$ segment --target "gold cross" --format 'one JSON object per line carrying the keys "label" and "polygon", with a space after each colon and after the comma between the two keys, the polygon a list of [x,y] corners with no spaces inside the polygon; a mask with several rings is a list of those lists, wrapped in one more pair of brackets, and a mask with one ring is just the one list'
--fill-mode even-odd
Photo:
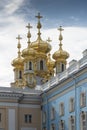
{"label": "gold cross", "polygon": [[29,29],[33,27],[31,26],[29,22],[27,26],[25,26]]}
{"label": "gold cross", "polygon": [[39,19],[44,17],[40,15],[40,14],[39,12],[37,16],[34,16]]}
{"label": "gold cross", "polygon": [[18,44],[17,48],[19,49],[19,53],[20,51],[21,46],[20,41],[22,39],[19,34],[18,37],[15,38],[18,39]]}
{"label": "gold cross", "polygon": [[15,38],[18,39],[19,42],[21,38],[22,39],[20,36],[19,34],[18,37]]}
{"label": "gold cross", "polygon": [[61,25],[58,29],[60,32],[64,30]]}

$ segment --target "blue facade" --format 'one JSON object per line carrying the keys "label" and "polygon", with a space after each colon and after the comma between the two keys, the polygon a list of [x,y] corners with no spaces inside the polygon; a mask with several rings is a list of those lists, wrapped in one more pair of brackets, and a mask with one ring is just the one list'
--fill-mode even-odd
{"label": "blue facade", "polygon": [[[70,117],[75,117],[74,124],[75,128],[71,128],[74,130],[82,130],[81,125],[80,116],[81,118],[81,112],[86,112],[87,110],[87,63],[86,65],[78,70],[78,72],[74,73],[73,73],[67,78],[62,80],[57,84],[52,87],[51,87],[43,92],[42,97],[42,119],[43,121],[44,116],[43,118],[44,111],[46,113],[45,117],[45,121],[44,122],[42,121],[42,129],[45,130],[71,130],[69,120],[70,122]],[[86,96],[84,100],[86,101],[85,104],[84,103],[81,107],[81,94],[82,94],[85,93]],[[63,109],[63,113],[64,114],[60,115],[60,105],[62,103]],[[70,101],[72,103],[74,104],[73,108],[74,106],[73,110],[70,111],[70,107],[73,105],[70,106]],[[52,108],[54,108],[54,117],[55,118],[51,119],[52,112]],[[60,126],[60,122],[62,122],[63,120],[62,129]],[[51,128],[52,124],[54,126]],[[72,99],[74,100],[71,100]]]}

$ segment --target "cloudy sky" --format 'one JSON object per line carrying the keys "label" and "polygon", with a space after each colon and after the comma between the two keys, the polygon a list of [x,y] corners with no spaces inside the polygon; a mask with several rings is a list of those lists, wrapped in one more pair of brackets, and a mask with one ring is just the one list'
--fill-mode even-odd
{"label": "cloudy sky", "polygon": [[22,49],[26,48],[27,44],[27,40],[26,36],[27,32],[26,26],[29,22],[34,27],[31,31],[32,36],[31,41],[35,40],[37,37],[37,30],[36,28],[37,20],[35,17],[39,11],[43,17],[43,19],[41,19],[42,27],[41,31],[43,40],[46,40],[49,36],[52,40],[51,45],[53,46],[53,50],[52,53],[57,50],[59,42],[58,39],[59,33],[57,29],[60,25],[63,26],[64,30],[63,35],[63,49],[68,51],[70,54],[70,58],[68,59],[68,63],[73,59],[79,60],[82,56],[82,52],[86,49],[87,49],[87,0],[0,0],[0,86],[10,86],[10,83],[13,82],[14,78],[13,72],[13,68],[11,65],[12,60],[17,57],[17,42],[16,38],[19,33],[23,39],[21,41]]}

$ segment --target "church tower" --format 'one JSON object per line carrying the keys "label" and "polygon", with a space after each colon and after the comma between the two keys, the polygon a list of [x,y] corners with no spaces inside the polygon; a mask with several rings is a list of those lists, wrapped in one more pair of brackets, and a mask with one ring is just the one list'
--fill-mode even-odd
{"label": "church tower", "polygon": [[47,79],[46,75],[48,74],[47,61],[47,55],[50,51],[51,50],[51,46],[47,41],[43,41],[41,37],[41,33],[40,30],[42,26],[40,22],[40,20],[42,17],[39,12],[38,15],[36,17],[38,20],[37,27],[38,31],[37,36],[37,40],[31,43],[31,47],[36,51],[36,56],[35,60],[36,60],[35,64],[36,70],[35,68],[36,79],[37,85],[39,85],[46,81]]}
{"label": "church tower", "polygon": [[35,56],[36,54],[33,48],[31,48],[31,44],[30,39],[31,37],[30,28],[32,28],[32,27],[29,23],[28,26],[26,26],[28,29],[27,37],[28,39],[28,43],[27,41],[28,45],[27,48],[25,48],[22,52],[22,56],[24,59],[24,72],[25,86],[32,88],[34,88],[36,86],[35,73],[34,74],[35,68]]}
{"label": "church tower", "polygon": [[59,46],[59,50],[54,53],[53,55],[53,59],[55,59],[56,75],[57,74],[63,72],[66,68],[67,61],[66,60],[69,56],[68,52],[67,52],[62,49],[62,43],[63,37],[61,33],[64,29],[62,29],[61,25],[58,30],[60,31],[59,40],[60,41]]}
{"label": "church tower", "polygon": [[23,74],[24,69],[23,58],[22,59],[20,49],[21,47],[20,40],[22,39],[19,34],[18,37],[15,39],[18,39],[18,46],[17,44],[18,52],[18,57],[16,58],[12,61],[12,65],[14,68],[14,83],[11,83],[11,86],[18,87],[23,87],[24,86],[23,77],[24,79]]}
{"label": "church tower", "polygon": [[60,27],[58,30],[60,31],[59,40],[60,41],[59,46],[59,50],[54,53],[53,56],[54,62],[51,58],[51,47],[50,43],[51,41],[49,37],[47,41],[42,40],[41,35],[41,30],[42,26],[40,20],[42,17],[39,12],[38,15],[35,17],[38,19],[37,26],[38,33],[37,34],[37,39],[35,41],[31,42],[31,36],[30,29],[33,27],[29,24],[26,26],[28,30],[27,36],[28,40],[28,44],[26,48],[21,51],[23,52],[20,52],[21,45],[20,42],[21,37],[19,36],[17,37],[18,41],[18,57],[12,61],[12,65],[14,68],[14,82],[12,83],[11,84],[12,87],[27,87],[31,89],[40,89],[41,85],[51,79],[55,74],[54,68],[55,70],[56,68],[56,74],[63,72],[66,68],[66,60],[69,56],[69,54],[65,51],[62,48],[62,42],[63,38],[61,33],[63,30],[61,26]]}

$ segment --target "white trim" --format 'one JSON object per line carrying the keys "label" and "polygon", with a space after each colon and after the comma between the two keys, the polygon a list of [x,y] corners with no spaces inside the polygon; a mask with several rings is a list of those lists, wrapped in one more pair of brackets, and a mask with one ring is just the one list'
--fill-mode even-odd
{"label": "white trim", "polygon": [[0,106],[10,106],[8,107],[12,106],[17,107],[18,105],[18,103],[10,103],[4,102],[0,102]]}
{"label": "white trim", "polygon": [[17,107],[30,108],[40,108],[40,105],[36,105],[24,104],[13,103],[9,103],[5,102],[4,103],[0,102],[0,106],[3,106],[7,107],[5,106],[11,107],[12,106]]}
{"label": "white trim", "polygon": [[24,104],[19,104],[19,107],[28,108],[40,108],[40,105],[36,105]]}

